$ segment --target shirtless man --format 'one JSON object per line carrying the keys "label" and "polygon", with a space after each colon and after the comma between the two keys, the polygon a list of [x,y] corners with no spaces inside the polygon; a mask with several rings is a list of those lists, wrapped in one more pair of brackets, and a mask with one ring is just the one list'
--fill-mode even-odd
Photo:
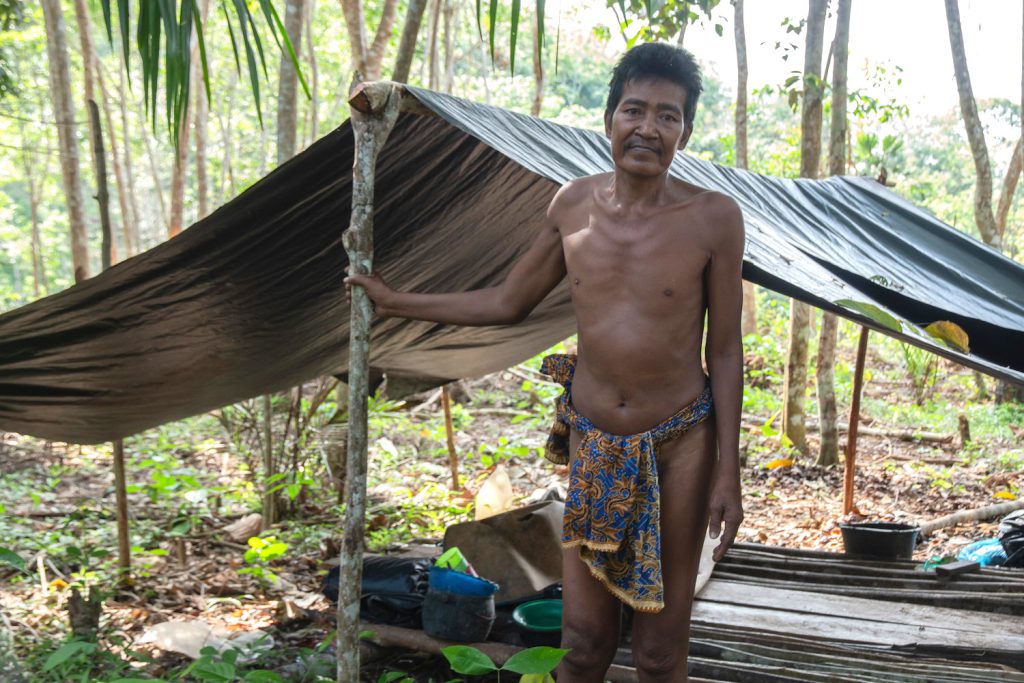
{"label": "shirtless man", "polygon": [[[563,647],[570,648],[558,671],[558,683],[601,682],[619,643],[620,601],[634,605],[633,656],[641,681],[686,681],[691,606],[700,551],[709,521],[712,538],[722,537],[713,555],[719,561],[733,541],[742,517],[738,452],[738,437],[742,389],[740,317],[744,231],[740,212],[734,200],[667,175],[676,150],[683,150],[690,136],[701,85],[700,71],[689,52],[664,44],[645,44],[628,51],[613,72],[605,119],[615,171],[579,179],[564,185],[551,202],[538,237],[500,286],[462,293],[420,294],[393,291],[377,276],[350,276],[345,284],[365,287],[379,314],[462,325],[508,324],[522,321],[567,275],[578,324],[578,357],[558,357],[544,368],[567,387],[558,412],[571,459],[563,558]],[[625,547],[624,577],[607,576],[599,551]],[[704,355],[710,380],[701,366],[701,347],[705,314],[709,325]],[[607,494],[607,482],[631,475],[636,480]]]}

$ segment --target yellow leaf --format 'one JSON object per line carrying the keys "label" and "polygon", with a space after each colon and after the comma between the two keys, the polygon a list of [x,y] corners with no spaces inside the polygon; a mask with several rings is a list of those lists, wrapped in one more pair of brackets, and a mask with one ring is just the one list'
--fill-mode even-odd
{"label": "yellow leaf", "polygon": [[1016,500],[1017,498],[1012,492],[1006,491],[999,491],[994,494],[995,497],[1008,500]]}
{"label": "yellow leaf", "polygon": [[923,329],[933,337],[944,342],[950,347],[958,351],[965,353],[969,353],[969,338],[967,334],[961,327],[950,321],[935,321]]}
{"label": "yellow leaf", "polygon": [[764,466],[767,469],[772,469],[788,467],[792,466],[794,463],[793,459],[784,458],[782,459],[776,459],[771,461]]}
{"label": "yellow leaf", "polygon": [[58,591],[66,589],[68,587],[68,583],[63,580],[59,578],[55,578],[49,582],[48,587],[53,590]]}

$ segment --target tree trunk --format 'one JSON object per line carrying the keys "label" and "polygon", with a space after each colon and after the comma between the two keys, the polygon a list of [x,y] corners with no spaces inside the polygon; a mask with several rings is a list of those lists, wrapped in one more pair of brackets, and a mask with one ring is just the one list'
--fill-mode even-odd
{"label": "tree trunk", "polygon": [[318,85],[318,67],[315,52],[313,46],[313,18],[315,7],[315,0],[309,0],[306,5],[305,19],[306,25],[305,33],[307,44],[307,59],[310,69],[310,84],[311,96],[309,106],[310,117],[309,134],[309,144],[318,140],[318,120],[319,108]]}
{"label": "tree trunk", "polygon": [[[817,390],[819,410],[819,422],[821,426],[818,464],[829,466],[839,463],[838,448],[837,411],[834,380],[835,352],[837,340],[838,322],[834,313],[824,310],[820,333],[817,360]],[[847,127],[847,81],[850,20],[852,0],[839,0],[837,12],[837,24],[833,50],[834,63],[833,73],[830,135],[828,166],[830,175],[843,175],[845,170]]]}
{"label": "tree trunk", "polygon": [[384,0],[379,23],[372,43],[368,43],[362,0],[340,0],[349,36],[349,43],[353,61],[354,82],[379,80],[381,76],[381,63],[392,32],[397,6],[397,0]]}
{"label": "tree trunk", "polygon": [[[821,148],[822,106],[821,65],[827,0],[810,0],[806,32],[801,125],[801,177],[817,179]],[[809,306],[794,299],[791,303],[789,346],[784,382],[783,432],[800,452],[807,452],[805,417],[810,310]]]}
{"label": "tree trunk", "polygon": [[31,229],[31,249],[33,276],[33,293],[36,298],[40,297],[45,280],[45,269],[43,257],[39,221],[39,189],[36,181],[32,157],[28,150],[22,124],[21,128],[22,159],[25,176],[28,187]]}
{"label": "tree trunk", "polygon": [[440,30],[441,16],[441,0],[431,0],[430,13],[428,25],[428,57],[427,61],[428,73],[428,88],[434,90],[438,89],[438,85],[440,78],[440,71],[438,49],[438,35]]}
{"label": "tree trunk", "polygon": [[[284,51],[281,56],[279,70],[278,107],[277,120],[277,161],[279,165],[294,156],[296,149],[297,115],[297,94],[298,82],[296,70],[288,53]],[[304,8],[304,0],[287,0],[285,7],[285,28],[295,50],[297,58],[301,56],[302,20]]]}
{"label": "tree trunk", "polygon": [[[124,167],[128,201],[131,219],[125,221],[126,230],[130,225],[131,254],[141,252],[140,223],[140,214],[138,206],[132,163],[132,147],[127,112],[127,99],[125,95],[124,69],[117,69],[119,78],[118,89],[122,127]],[[163,200],[160,194],[161,205]],[[161,190],[158,185],[157,191]]]}
{"label": "tree trunk", "polygon": [[59,0],[41,0],[46,28],[49,77],[54,116],[58,131],[61,168],[70,229],[72,261],[75,281],[80,282],[88,278],[90,274],[87,230],[85,221],[73,103],[65,24]]}
{"label": "tree trunk", "polygon": [[540,28],[541,16],[537,12],[533,26],[533,39],[534,43],[533,58],[534,94],[531,109],[531,116],[539,117],[543,101],[545,78],[543,59],[543,46],[540,36]]}
{"label": "tree trunk", "polygon": [[197,218],[201,219],[209,215],[209,180],[207,170],[207,157],[208,137],[207,132],[209,121],[209,110],[205,87],[200,84],[195,90],[195,158],[197,197]]}
{"label": "tree trunk", "polygon": [[[737,63],[737,95],[735,113],[735,163],[738,168],[748,169],[748,97],[747,92],[748,70],[744,18],[744,0],[733,0],[734,10],[734,33]],[[757,332],[757,318],[756,289],[752,282],[743,281],[743,303],[741,319],[741,332],[743,336]]]}
{"label": "tree trunk", "polygon": [[1017,142],[1004,178],[995,215],[996,227],[1001,244],[1004,239],[1007,221],[1013,198],[1024,163],[1024,150],[1021,145],[1024,141],[1024,137],[1020,137]]}
{"label": "tree trunk", "polygon": [[123,258],[127,258],[137,252],[132,240],[131,217],[129,211],[129,202],[127,188],[118,148],[117,137],[106,84],[99,62],[97,60],[97,77],[102,105],[104,122],[109,134],[110,155],[122,224],[122,234]]}
{"label": "tree trunk", "polygon": [[[90,141],[95,141],[99,133],[100,121],[99,116],[93,117],[90,103],[96,102],[96,90],[95,85],[97,77],[95,52],[91,35],[92,27],[85,0],[73,0],[82,56],[85,110],[89,113],[87,117]],[[105,215],[101,215],[101,227],[104,231],[103,236],[104,242],[101,250],[102,270],[108,268],[111,262],[116,262],[116,246],[112,239],[112,227],[109,212]],[[90,146],[94,181],[98,189],[105,182],[105,178],[101,181],[100,175],[106,172],[101,170],[97,154],[102,154],[102,147],[97,149],[96,144]]]}
{"label": "tree trunk", "polygon": [[[193,108],[189,106],[186,92],[186,103],[180,122],[171,183],[171,199],[170,220],[167,237],[172,238],[179,234],[183,228],[184,218],[184,200],[185,182],[187,173],[190,131],[193,123]],[[196,32],[193,26],[190,44],[190,51],[189,86],[190,90],[203,87],[200,83],[202,72],[199,56]]]}
{"label": "tree trunk", "polygon": [[456,7],[455,0],[444,0],[443,14],[444,48],[444,72],[441,81],[442,91],[450,94],[452,90],[454,82],[454,34],[453,19]]}
{"label": "tree trunk", "polygon": [[[153,179],[154,187],[158,198],[160,222],[163,227],[169,230],[170,225],[162,182],[159,173],[152,141],[149,133],[144,126],[141,133],[146,149],[149,168]],[[141,239],[140,240],[140,250],[143,250]]]}
{"label": "tree trunk", "polygon": [[982,239],[988,244],[1001,250],[1001,242],[992,207],[992,171],[983,129],[972,89],[963,40],[958,4],[957,0],[945,0],[948,31],[961,110],[976,171],[976,179],[974,201],[975,222]]}
{"label": "tree trunk", "polygon": [[424,12],[427,5],[427,0],[410,0],[394,69],[392,80],[401,83],[407,83]]}

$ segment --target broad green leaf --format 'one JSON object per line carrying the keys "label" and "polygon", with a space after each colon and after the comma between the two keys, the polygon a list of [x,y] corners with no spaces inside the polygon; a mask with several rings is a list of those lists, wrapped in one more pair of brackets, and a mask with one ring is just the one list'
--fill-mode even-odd
{"label": "broad green leaf", "polygon": [[377,683],[393,683],[402,679],[408,675],[406,672],[396,671],[382,673],[378,679]]}
{"label": "broad green leaf", "polygon": [[529,648],[516,653],[505,662],[501,669],[521,674],[547,674],[554,670],[568,651],[564,649],[542,646]]}
{"label": "broad green leaf", "polygon": [[902,323],[895,317],[873,304],[864,302],[860,302],[850,299],[842,299],[834,302],[835,304],[859,313],[870,319],[881,326],[892,331],[901,332],[903,328]]}
{"label": "broad green leaf", "polygon": [[216,661],[205,657],[198,660],[190,667],[189,672],[193,677],[205,683],[233,683],[236,678],[236,671],[234,666],[228,662],[220,661]]}
{"label": "broad green leaf", "polygon": [[930,324],[924,328],[926,332],[936,339],[940,340],[950,347],[963,353],[969,353],[969,338],[966,332],[958,325],[950,321],[937,321]]}
{"label": "broad green leaf", "polygon": [[442,653],[448,661],[454,671],[461,674],[478,676],[487,674],[498,670],[498,668],[489,657],[478,649],[468,646],[456,645],[442,649]]}
{"label": "broad green leaf", "polygon": [[246,683],[284,683],[284,679],[278,674],[272,671],[261,669],[246,672],[242,679]]}
{"label": "broad green leaf", "polygon": [[52,670],[77,655],[94,651],[97,648],[95,644],[80,640],[74,640],[63,644],[47,658],[41,671],[46,672]]}
{"label": "broad green leaf", "polygon": [[26,572],[26,564],[23,558],[16,553],[7,548],[0,547],[0,563],[5,563],[14,567],[22,572]]}

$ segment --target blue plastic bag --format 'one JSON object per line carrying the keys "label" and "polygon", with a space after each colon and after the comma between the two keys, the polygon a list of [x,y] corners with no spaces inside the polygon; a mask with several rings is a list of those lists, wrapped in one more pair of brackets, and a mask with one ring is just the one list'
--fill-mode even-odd
{"label": "blue plastic bag", "polygon": [[431,590],[448,592],[460,595],[486,597],[494,594],[499,589],[499,585],[485,579],[449,569],[434,566],[429,571],[429,586]]}
{"label": "blue plastic bag", "polygon": [[980,541],[971,544],[963,548],[958,555],[957,559],[963,561],[973,561],[978,563],[983,566],[1001,566],[1006,562],[1007,558],[1006,552],[998,539],[993,538]]}

